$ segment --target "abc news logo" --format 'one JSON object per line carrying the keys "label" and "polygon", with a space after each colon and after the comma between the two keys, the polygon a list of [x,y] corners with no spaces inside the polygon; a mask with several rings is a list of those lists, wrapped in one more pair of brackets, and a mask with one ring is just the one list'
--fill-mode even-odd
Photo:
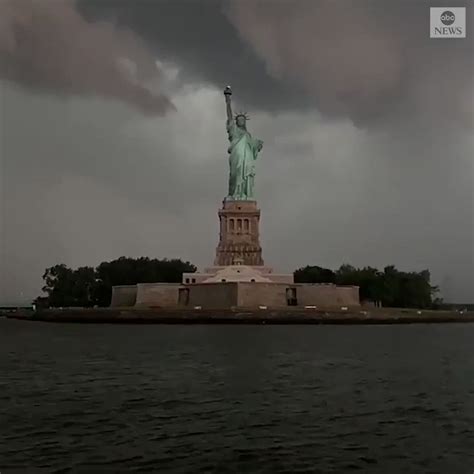
{"label": "abc news logo", "polygon": [[430,10],[430,38],[466,38],[466,16],[465,7],[449,8],[432,8]]}

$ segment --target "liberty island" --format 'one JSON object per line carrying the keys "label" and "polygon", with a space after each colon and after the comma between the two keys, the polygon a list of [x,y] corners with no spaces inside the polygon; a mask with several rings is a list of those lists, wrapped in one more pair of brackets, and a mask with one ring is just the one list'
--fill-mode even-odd
{"label": "liberty island", "polygon": [[[233,116],[231,97],[232,92],[229,86],[224,91],[227,113],[226,126],[228,137],[229,178],[227,192],[218,211],[219,225],[219,237],[213,265],[198,272],[192,265],[193,272],[182,274],[180,283],[142,283],[113,286],[110,308],[60,308],[40,309],[32,314],[25,312],[13,313],[7,317],[27,320],[65,322],[104,322],[108,323],[135,322],[176,324],[197,323],[232,324],[236,323],[257,324],[267,323],[280,324],[370,324],[462,322],[474,321],[474,315],[453,311],[432,311],[404,310],[385,308],[361,308],[358,286],[329,283],[295,283],[293,273],[278,273],[264,263],[260,241],[260,210],[257,205],[255,189],[256,163],[264,142],[253,137],[247,129],[247,115],[242,113]],[[279,235],[271,235],[272,239],[277,240]]]}
{"label": "liberty island", "polygon": [[[474,322],[474,314],[466,312],[386,308],[360,304],[359,286],[328,283],[295,283],[293,273],[278,273],[264,263],[260,241],[260,210],[257,205],[255,189],[256,166],[264,142],[252,136],[247,128],[247,115],[243,113],[233,115],[231,99],[232,91],[229,85],[224,91],[227,116],[225,121],[229,144],[227,151],[229,165],[228,188],[218,213],[219,223],[219,237],[213,265],[198,271],[191,265],[193,272],[182,273],[181,282],[166,283],[162,282],[112,286],[110,308],[55,308],[35,310],[33,314],[23,313],[7,315],[12,318],[28,320],[64,322],[145,323],[185,324],[190,323],[232,324],[236,323],[255,324],[269,323],[274,324],[389,324],[459,322]],[[272,239],[278,239],[278,235],[272,235]]]}
{"label": "liberty island", "polygon": [[219,224],[219,238],[213,266],[207,267],[203,271],[183,274],[182,283],[142,283],[112,287],[111,307],[123,307],[177,309],[281,308],[289,306],[303,308],[360,308],[359,288],[355,286],[338,286],[334,284],[317,284],[295,283],[293,273],[278,273],[264,263],[260,241],[260,210],[257,205],[255,189],[256,165],[263,148],[263,141],[252,136],[247,127],[248,118],[246,113],[234,113],[232,107],[232,89],[228,85],[224,90],[226,110],[226,127],[229,143],[227,151],[229,164],[228,186],[227,193],[218,212]]}

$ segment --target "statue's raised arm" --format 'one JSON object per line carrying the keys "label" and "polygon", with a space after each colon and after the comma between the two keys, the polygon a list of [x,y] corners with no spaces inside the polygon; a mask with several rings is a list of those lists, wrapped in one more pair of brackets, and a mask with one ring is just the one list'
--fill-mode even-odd
{"label": "statue's raised arm", "polygon": [[232,91],[230,86],[226,86],[224,90],[225,101],[226,101],[227,119],[228,123],[233,121],[233,116],[231,104],[231,99]]}

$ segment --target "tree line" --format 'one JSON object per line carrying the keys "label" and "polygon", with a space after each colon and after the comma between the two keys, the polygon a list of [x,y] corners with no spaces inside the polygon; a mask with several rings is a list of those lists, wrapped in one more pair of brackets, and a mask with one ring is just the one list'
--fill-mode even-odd
{"label": "tree line", "polygon": [[170,283],[181,282],[183,272],[195,272],[196,268],[193,264],[177,259],[151,259],[146,257],[134,258],[121,257],[113,261],[100,263],[96,268],[86,266],[72,269],[62,263],[46,269],[43,275],[44,285],[42,289],[46,296],[37,298],[36,303],[40,305],[52,307],[81,307],[108,306],[111,300],[112,286],[119,285],[132,285],[138,283],[166,282]]}
{"label": "tree line", "polygon": [[[46,269],[43,275],[44,285],[42,289],[46,296],[38,297],[35,302],[39,305],[54,307],[81,307],[108,306],[111,300],[112,286],[159,282],[178,283],[182,281],[182,273],[187,272],[194,272],[198,269],[192,263],[178,259],[151,259],[146,257],[136,258],[121,257],[109,262],[102,262],[95,268],[86,266],[72,269],[63,264],[59,264]],[[394,266],[387,266],[381,271],[371,267],[358,268],[345,264],[335,271],[317,266],[307,266],[297,269],[294,273],[295,283],[331,283],[339,285],[355,285],[360,287],[360,299],[381,303],[384,307],[396,307],[431,308],[441,305],[441,300],[436,297],[439,288],[431,285],[429,271],[413,272],[398,271]]]}
{"label": "tree line", "polygon": [[335,271],[317,266],[306,266],[294,271],[295,282],[308,283],[331,283],[339,285],[354,285],[360,287],[360,300],[380,303],[383,307],[412,308],[435,308],[440,306],[442,302],[437,296],[439,288],[430,284],[430,273],[427,269],[419,272],[406,272],[397,270],[394,266],[387,266],[381,271],[372,267],[356,268],[350,265],[345,264]]}

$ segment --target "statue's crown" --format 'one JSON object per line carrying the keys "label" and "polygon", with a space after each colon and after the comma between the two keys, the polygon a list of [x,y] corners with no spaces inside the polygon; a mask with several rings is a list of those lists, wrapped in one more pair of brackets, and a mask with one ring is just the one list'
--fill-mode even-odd
{"label": "statue's crown", "polygon": [[236,118],[241,117],[245,118],[246,121],[250,120],[250,119],[247,113],[245,112],[240,112],[234,115],[236,116],[233,118],[238,119]]}

